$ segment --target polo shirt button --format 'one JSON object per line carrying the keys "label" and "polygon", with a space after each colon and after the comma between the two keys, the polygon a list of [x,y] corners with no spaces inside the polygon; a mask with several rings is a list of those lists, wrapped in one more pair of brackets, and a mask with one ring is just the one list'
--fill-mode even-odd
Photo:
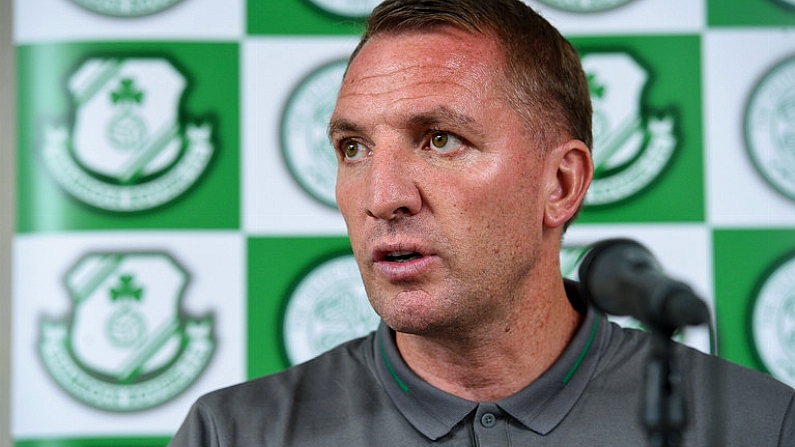
{"label": "polo shirt button", "polygon": [[484,427],[489,428],[493,427],[496,423],[496,418],[494,414],[490,413],[484,413],[481,418],[481,422]]}

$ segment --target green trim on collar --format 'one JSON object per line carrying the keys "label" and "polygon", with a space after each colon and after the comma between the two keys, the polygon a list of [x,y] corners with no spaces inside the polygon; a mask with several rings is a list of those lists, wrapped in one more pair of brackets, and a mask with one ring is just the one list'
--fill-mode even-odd
{"label": "green trim on collar", "polygon": [[382,356],[389,372],[395,381],[398,385],[405,393],[409,392],[408,386],[398,377],[389,361],[385,351],[382,336],[379,330],[378,335],[379,346]]}
{"label": "green trim on collar", "polygon": [[574,374],[579,367],[586,355],[595,337],[597,330],[599,318],[594,318],[594,324],[589,338],[583,350],[570,371],[564,378],[562,382],[565,386]]}

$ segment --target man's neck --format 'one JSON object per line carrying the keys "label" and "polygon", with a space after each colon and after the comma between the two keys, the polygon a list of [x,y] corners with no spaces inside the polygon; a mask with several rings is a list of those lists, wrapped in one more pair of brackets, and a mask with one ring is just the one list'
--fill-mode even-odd
{"label": "man's neck", "polygon": [[432,385],[451,394],[473,401],[497,401],[514,394],[540,377],[562,354],[582,323],[583,316],[573,309],[567,298],[562,283],[547,294],[547,300],[533,300],[519,309],[512,320],[478,327],[467,333],[458,332],[450,336],[433,336],[396,333],[396,342],[401,355],[409,367],[419,376]]}

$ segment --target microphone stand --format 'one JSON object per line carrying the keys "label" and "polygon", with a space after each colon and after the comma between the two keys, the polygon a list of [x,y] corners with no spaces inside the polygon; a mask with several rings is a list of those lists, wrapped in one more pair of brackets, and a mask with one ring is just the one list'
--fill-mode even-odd
{"label": "microphone stand", "polygon": [[670,329],[652,328],[652,347],[646,368],[645,385],[643,398],[642,423],[647,432],[652,447],[676,447],[680,445],[682,432],[687,423],[682,378],[677,360],[673,353],[675,344],[671,338],[674,330]]}
{"label": "microphone stand", "polygon": [[647,327],[652,335],[651,350],[646,367],[641,422],[648,435],[652,447],[676,447],[680,445],[683,431],[687,423],[683,379],[677,359],[674,354],[675,344],[671,338],[677,328],[692,325],[710,323],[709,310],[704,302],[696,296],[687,284],[667,277],[650,251],[640,244],[628,239],[619,238],[602,241],[594,245],[582,261],[578,270],[583,297],[608,314],[633,316]]}

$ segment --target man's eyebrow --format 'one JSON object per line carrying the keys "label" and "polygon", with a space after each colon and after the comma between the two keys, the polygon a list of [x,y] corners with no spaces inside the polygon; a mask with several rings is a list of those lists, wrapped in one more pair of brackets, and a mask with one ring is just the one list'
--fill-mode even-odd
{"label": "man's eyebrow", "polygon": [[[427,128],[442,127],[438,130],[445,130],[449,128],[453,131],[460,129],[471,131],[480,134],[484,133],[484,128],[482,124],[473,118],[443,105],[440,105],[428,111],[411,115],[403,121],[405,126],[411,128],[422,127]],[[364,132],[364,127],[343,118],[332,118],[328,128],[329,137],[333,138],[336,134],[358,133]]]}
{"label": "man's eyebrow", "polygon": [[475,119],[465,114],[456,111],[446,106],[440,105],[429,111],[417,114],[412,116],[408,119],[407,124],[412,127],[425,127],[429,128],[438,127],[444,127],[438,130],[447,130],[443,128],[453,128],[449,130],[463,129],[475,132],[481,134],[483,133],[483,126]]}
{"label": "man's eyebrow", "polygon": [[356,133],[362,133],[362,127],[356,124],[341,118],[334,118],[329,122],[328,132],[329,138],[333,138],[335,134]]}

